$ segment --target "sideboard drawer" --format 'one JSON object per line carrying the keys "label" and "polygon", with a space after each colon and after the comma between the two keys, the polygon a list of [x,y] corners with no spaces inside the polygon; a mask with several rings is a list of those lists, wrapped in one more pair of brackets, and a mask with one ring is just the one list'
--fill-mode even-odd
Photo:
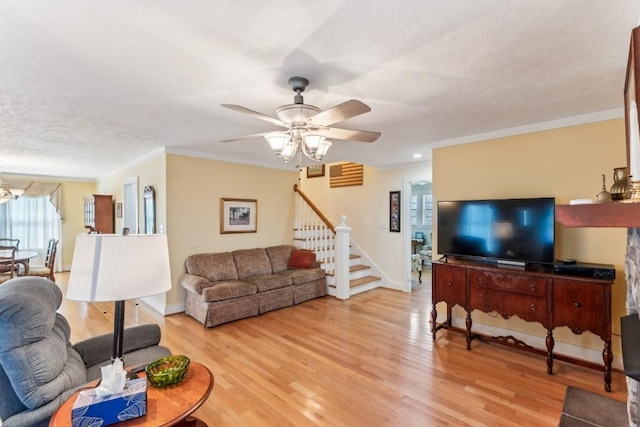
{"label": "sideboard drawer", "polygon": [[478,286],[508,292],[512,292],[543,297],[547,297],[548,293],[548,284],[546,279],[544,278],[520,274],[507,274],[500,272],[471,270],[469,273],[469,282],[471,286]]}
{"label": "sideboard drawer", "polygon": [[539,323],[546,327],[548,324],[549,313],[548,309],[547,298],[511,293],[504,294],[505,304],[504,303],[505,312],[500,314],[510,316],[517,316],[526,321],[534,321]]}
{"label": "sideboard drawer", "polygon": [[567,279],[554,279],[553,296],[553,314],[555,326],[566,326],[570,328],[573,333],[578,334],[588,330],[602,337],[604,336],[606,324],[602,321],[603,313],[607,313],[610,311],[605,309],[607,300],[606,295],[606,290],[604,285],[589,283]]}
{"label": "sideboard drawer", "polygon": [[466,270],[447,265],[438,264],[432,267],[433,279],[433,303],[444,301],[452,305],[458,304],[466,308],[467,282]]}

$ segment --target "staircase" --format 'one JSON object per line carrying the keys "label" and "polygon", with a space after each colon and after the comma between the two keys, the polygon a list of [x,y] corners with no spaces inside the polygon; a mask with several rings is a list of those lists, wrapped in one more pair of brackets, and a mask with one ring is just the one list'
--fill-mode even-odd
{"label": "staircase", "polygon": [[[342,299],[379,287],[382,280],[378,271],[371,266],[371,261],[348,239],[350,228],[345,226],[343,217],[343,224],[337,227],[329,221],[298,187],[294,184],[294,190],[300,196],[296,208],[296,220],[294,228],[294,238],[295,246],[301,249],[311,250],[316,253],[316,258],[327,275],[328,294]],[[348,289],[339,292],[340,280],[340,271],[347,271]],[[347,243],[347,251],[337,251],[337,238],[336,233],[340,233]],[[346,256],[341,258],[338,252],[346,252]],[[348,269],[343,269],[342,263],[348,265]]]}

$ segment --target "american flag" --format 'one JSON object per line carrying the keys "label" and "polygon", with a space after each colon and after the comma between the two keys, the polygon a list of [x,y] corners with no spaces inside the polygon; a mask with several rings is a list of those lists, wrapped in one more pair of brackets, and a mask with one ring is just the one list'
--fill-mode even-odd
{"label": "american flag", "polygon": [[363,164],[347,163],[330,166],[330,188],[337,187],[363,185]]}

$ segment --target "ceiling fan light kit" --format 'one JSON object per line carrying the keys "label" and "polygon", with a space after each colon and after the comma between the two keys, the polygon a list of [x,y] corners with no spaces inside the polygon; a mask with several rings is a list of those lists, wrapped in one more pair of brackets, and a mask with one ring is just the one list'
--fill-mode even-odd
{"label": "ceiling fan light kit", "polygon": [[13,199],[17,199],[24,194],[25,190],[21,189],[7,189],[2,187],[2,181],[0,178],[0,204],[4,204]]}
{"label": "ceiling fan light kit", "polygon": [[288,84],[295,93],[294,104],[285,105],[276,109],[276,118],[237,105],[227,104],[221,104],[226,108],[249,115],[288,129],[284,131],[268,132],[224,140],[221,142],[229,142],[253,137],[263,136],[278,158],[288,164],[294,157],[303,155],[314,162],[321,162],[333,143],[327,138],[367,142],[373,142],[379,138],[380,133],[375,132],[334,128],[328,127],[333,124],[364,113],[371,110],[368,106],[357,100],[350,100],[324,111],[313,105],[304,104],[302,93],[310,83],[305,77],[291,77]]}

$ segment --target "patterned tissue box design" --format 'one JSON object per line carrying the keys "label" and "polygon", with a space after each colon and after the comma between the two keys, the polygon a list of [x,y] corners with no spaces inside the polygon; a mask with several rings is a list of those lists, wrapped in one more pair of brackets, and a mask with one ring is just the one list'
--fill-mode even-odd
{"label": "patterned tissue box design", "polygon": [[146,415],[147,391],[147,378],[139,378],[127,382],[123,391],[109,396],[97,397],[94,389],[82,390],[72,408],[72,427],[105,426]]}

